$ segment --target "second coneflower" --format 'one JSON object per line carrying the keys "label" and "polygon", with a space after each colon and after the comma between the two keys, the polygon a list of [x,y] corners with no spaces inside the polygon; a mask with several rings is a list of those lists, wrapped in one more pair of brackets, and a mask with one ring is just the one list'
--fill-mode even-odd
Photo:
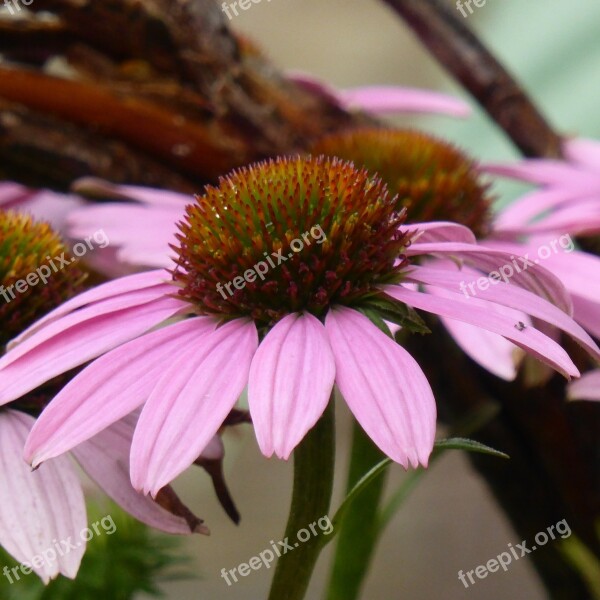
{"label": "second coneflower", "polygon": [[[0,402],[6,402],[59,373],[95,358],[48,406],[34,427],[26,448],[26,457],[35,465],[63,453],[143,405],[131,449],[131,476],[135,488],[154,495],[194,462],[222,424],[246,386],[257,439],[263,454],[287,458],[324,412],[335,384],[369,437],[390,457],[404,466],[426,465],[434,443],[436,408],[430,386],[415,360],[390,335],[386,322],[395,322],[407,330],[423,331],[423,325],[411,307],[462,320],[504,336],[569,377],[579,373],[562,347],[533,327],[518,327],[521,310],[564,329],[598,357],[599,351],[590,338],[561,310],[527,289],[541,290],[567,303],[563,287],[548,273],[537,266],[515,278],[509,289],[497,288],[481,299],[464,299],[453,276],[410,263],[412,257],[433,253],[457,257],[476,268],[484,269],[502,253],[478,247],[469,229],[446,223],[403,226],[404,214],[381,180],[338,159],[296,158],[266,162],[234,172],[191,204],[180,228],[177,266],[171,271],[157,271],[130,276],[105,284],[68,302],[16,339],[10,352],[0,363]],[[418,291],[422,282],[439,293]]]}

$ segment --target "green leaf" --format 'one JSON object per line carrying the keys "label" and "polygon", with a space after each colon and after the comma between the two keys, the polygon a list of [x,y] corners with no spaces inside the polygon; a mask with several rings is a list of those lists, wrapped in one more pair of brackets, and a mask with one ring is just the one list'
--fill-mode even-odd
{"label": "green leaf", "polygon": [[507,454],[478,442],[470,439],[457,437],[436,441],[435,446],[436,451],[449,449],[464,450],[471,452],[486,454],[500,458],[508,459],[511,458]]}
{"label": "green leaf", "polygon": [[[334,538],[348,508],[357,496],[372,483],[377,476],[393,462],[391,459],[387,458],[380,462],[362,476],[345,498],[332,519],[333,531],[324,541],[325,545]],[[462,450],[484,454],[500,458],[509,459],[508,455],[476,441],[465,438],[458,438],[442,439],[435,442],[431,460],[432,461],[445,450]],[[421,469],[415,473],[424,474],[425,470]]]}
{"label": "green leaf", "polygon": [[394,299],[386,294],[382,293],[375,296],[370,297],[363,301],[357,308],[370,310],[378,314],[380,318],[387,320],[413,332],[425,334],[430,332],[424,321],[414,309],[401,302]]}

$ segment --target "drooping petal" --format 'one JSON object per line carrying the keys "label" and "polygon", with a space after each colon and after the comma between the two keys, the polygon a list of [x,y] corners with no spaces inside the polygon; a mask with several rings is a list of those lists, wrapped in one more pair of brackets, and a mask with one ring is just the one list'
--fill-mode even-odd
{"label": "drooping petal", "polygon": [[[23,446],[34,421],[33,417],[11,410],[2,410],[0,414],[0,543],[18,562],[29,563],[46,584],[60,573],[73,579],[77,573],[86,545],[80,534],[87,526],[86,508],[80,483],[68,456],[49,462],[33,473],[22,457]],[[37,558],[33,566],[34,557],[42,557],[43,561]]]}
{"label": "drooping petal", "polygon": [[251,361],[258,344],[258,335],[255,324],[240,318],[226,324],[191,344],[180,354],[176,363],[166,370],[154,389],[143,409],[133,439],[131,458],[131,473],[133,486],[138,490],[155,496],[161,488],[169,483],[195,461],[217,432],[247,384]]}
{"label": "drooping petal", "polygon": [[258,443],[263,454],[269,458],[274,452],[279,458],[288,459],[292,451],[321,416],[327,405],[335,379],[335,364],[333,354],[324,328],[320,321],[310,314],[291,314],[277,323],[261,343],[253,359],[248,382],[248,401]]}
{"label": "drooping petal", "polygon": [[407,276],[407,280],[432,286],[440,287],[459,295],[465,291],[466,300],[476,299],[469,297],[469,284],[477,297],[504,306],[523,312],[558,328],[567,333],[598,361],[600,361],[600,350],[590,336],[568,315],[549,302],[528,291],[501,281],[493,281],[489,279],[483,278],[487,286],[481,289],[474,284],[479,280],[477,276],[467,269],[461,271],[418,266],[413,268]]}
{"label": "drooping petal", "polygon": [[501,336],[482,329],[476,326],[452,319],[440,317],[441,322],[461,349],[473,360],[493,374],[507,381],[513,381],[517,374],[517,364],[523,356],[523,351],[505,338]]}
{"label": "drooping petal", "polygon": [[9,349],[19,344],[43,327],[56,320],[84,306],[114,298],[120,295],[152,288],[158,289],[157,298],[160,293],[160,286],[173,279],[167,271],[161,270],[155,270],[147,272],[131,275],[102,284],[78,295],[59,306],[34,323],[9,344]]}
{"label": "drooping petal", "polygon": [[416,361],[399,345],[383,333],[364,316],[349,308],[335,308],[327,314],[325,326],[334,354],[336,366],[336,383],[354,415],[365,431],[383,452],[407,469],[409,462],[414,468],[420,464],[427,466],[435,437],[436,407],[431,387]]}
{"label": "drooping petal", "polygon": [[465,298],[441,288],[435,296],[430,294],[413,291],[399,286],[385,286],[385,292],[398,300],[416,308],[435,314],[469,323],[503,336],[561,373],[567,378],[579,376],[579,371],[563,348],[533,327],[520,328],[517,311],[477,298]]}
{"label": "drooping petal", "polygon": [[[542,246],[546,246],[550,251],[552,242],[554,242],[554,250],[544,257],[543,264],[556,276],[569,292],[593,301],[600,299],[600,258],[585,252],[574,250],[574,243],[570,236],[562,236],[556,239],[547,236],[531,239],[526,246],[522,245],[496,241],[486,241],[485,246],[513,254],[522,254],[527,251],[531,256],[536,256]],[[567,242],[566,247],[560,245],[563,238]]]}
{"label": "drooping petal", "polygon": [[430,113],[439,113],[461,118],[470,116],[472,111],[468,104],[455,97],[428,90],[406,88],[397,86],[369,86],[343,90],[339,90],[309,74],[297,71],[288,71],[285,76],[297,84],[313,93],[323,96],[333,102],[340,104],[347,109],[357,109],[381,115],[405,112]]}
{"label": "drooping petal", "polygon": [[600,401],[600,370],[596,370],[585,374],[579,379],[569,384],[567,390],[567,395],[570,400],[581,400]]}
{"label": "drooping petal", "polygon": [[510,279],[511,284],[527,289],[551,302],[568,314],[572,314],[573,309],[571,298],[561,280],[551,272],[538,264],[528,264],[529,257],[528,248],[523,246],[515,245],[518,250],[515,254],[510,252],[503,242],[494,242],[494,245],[476,245],[460,243],[422,243],[417,242],[408,247],[404,254],[408,256],[416,256],[435,255],[445,258],[453,257],[462,260],[487,274],[504,269]]}
{"label": "drooping petal", "polygon": [[125,344],[99,358],[88,366],[63,388],[40,415],[27,442],[25,449],[25,458],[35,466],[48,459],[68,451],[90,438],[139,407],[148,397],[165,369],[176,357],[179,350],[214,329],[215,323],[211,318],[199,317],[170,325]]}
{"label": "drooping petal", "polygon": [[427,113],[438,113],[458,117],[468,117],[471,113],[470,107],[460,99],[444,94],[427,90],[414,89],[392,86],[369,86],[337,91],[337,96],[344,106],[350,109],[354,108],[381,115],[406,112]]}
{"label": "drooping petal", "polygon": [[[137,306],[85,319],[77,313],[70,315],[50,324],[0,359],[0,405],[16,399],[51,379],[103,354],[153,328],[181,311],[187,304],[177,299],[166,296],[159,299]],[[69,324],[68,328],[61,330],[61,323]]]}
{"label": "drooping petal", "polygon": [[131,443],[138,416],[131,415],[117,422],[86,442],[74,448],[73,454],[84,470],[112,500],[137,519],[154,528],[168,533],[179,534],[188,534],[192,533],[186,520],[172,514],[161,507],[153,500],[137,492],[131,485],[129,468]]}

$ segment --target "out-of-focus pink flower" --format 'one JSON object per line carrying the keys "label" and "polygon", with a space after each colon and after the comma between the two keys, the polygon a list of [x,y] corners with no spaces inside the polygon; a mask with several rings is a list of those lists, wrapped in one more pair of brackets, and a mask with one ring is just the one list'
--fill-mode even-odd
{"label": "out-of-focus pink flower", "polygon": [[[23,459],[23,451],[27,437],[35,422],[33,417],[14,409],[0,409],[0,544],[19,562],[29,564],[46,584],[60,573],[70,578],[75,578],[86,547],[86,539],[81,535],[87,526],[86,508],[80,481],[69,455],[54,458],[33,471]],[[131,441],[137,416],[129,415],[80,445],[73,448],[72,454],[81,466],[109,497],[137,519],[159,530],[175,534],[206,533],[207,529],[198,520],[194,532],[186,520],[168,512],[151,499],[136,492],[131,485],[128,466]],[[45,557],[43,561],[33,560],[37,556]]]}
{"label": "out-of-focus pink flower", "polygon": [[[104,254],[106,258],[105,263],[93,263],[96,268],[110,275],[118,274],[118,269],[127,272],[156,268],[172,268],[174,264],[172,258],[174,254],[170,246],[176,243],[177,223],[184,217],[185,207],[193,201],[194,197],[169,191],[135,186],[122,186],[92,178],[85,178],[76,182],[73,189],[87,195],[100,195],[114,198],[117,202],[92,203],[70,212],[67,221],[67,234],[71,239],[82,240],[92,235],[101,227],[110,240],[110,255]],[[98,258],[102,259],[102,252],[97,252]]]}

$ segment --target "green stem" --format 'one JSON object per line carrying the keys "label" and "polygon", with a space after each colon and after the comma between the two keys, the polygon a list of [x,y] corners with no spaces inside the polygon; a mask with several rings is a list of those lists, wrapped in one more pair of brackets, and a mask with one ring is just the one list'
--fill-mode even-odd
{"label": "green stem", "polygon": [[319,519],[328,515],[333,484],[335,451],[335,428],[333,398],[320,420],[304,439],[294,452],[294,479],[291,506],[285,533],[285,539],[293,549],[288,551],[279,558],[270,591],[269,600],[302,600],[305,596],[316,562],[323,545],[321,536],[312,534],[308,541],[299,541],[297,534],[301,529],[308,530],[311,525],[320,533],[316,526]]}
{"label": "green stem", "polygon": [[[328,587],[327,600],[354,600],[359,597],[359,593],[374,552],[377,539],[378,511],[385,485],[388,469],[380,473],[372,483],[355,498],[344,515],[337,542],[333,566]],[[354,425],[350,466],[348,476],[347,493],[349,493],[361,477],[385,457],[365,433],[356,421]]]}

